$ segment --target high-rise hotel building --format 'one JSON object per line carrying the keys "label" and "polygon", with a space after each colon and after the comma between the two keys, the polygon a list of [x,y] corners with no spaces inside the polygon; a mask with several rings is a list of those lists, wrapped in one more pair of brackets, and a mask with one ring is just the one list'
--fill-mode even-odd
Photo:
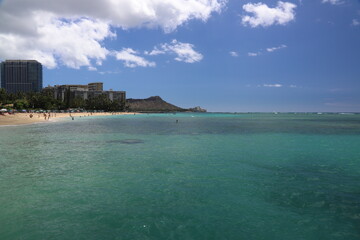
{"label": "high-rise hotel building", "polygon": [[42,77],[42,67],[41,63],[40,63],[35,60],[7,60],[0,63],[1,81],[1,88],[4,88],[8,93],[27,92],[40,92],[42,89],[43,80]]}

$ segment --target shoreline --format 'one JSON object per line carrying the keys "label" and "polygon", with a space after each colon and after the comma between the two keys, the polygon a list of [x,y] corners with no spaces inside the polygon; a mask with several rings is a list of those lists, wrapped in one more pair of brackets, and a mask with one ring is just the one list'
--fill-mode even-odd
{"label": "shoreline", "polygon": [[[9,115],[9,114],[4,115],[0,115],[0,126],[13,126],[33,124],[37,123],[56,122],[53,120],[69,117],[89,117],[100,116],[123,115],[129,115],[140,114],[136,112],[103,112],[95,113],[83,112],[81,113],[50,113],[50,118],[49,120],[47,116],[45,120],[45,118],[43,113],[18,113]],[[30,118],[30,114],[34,115],[32,116],[34,117]],[[48,114],[45,115],[48,116]]]}

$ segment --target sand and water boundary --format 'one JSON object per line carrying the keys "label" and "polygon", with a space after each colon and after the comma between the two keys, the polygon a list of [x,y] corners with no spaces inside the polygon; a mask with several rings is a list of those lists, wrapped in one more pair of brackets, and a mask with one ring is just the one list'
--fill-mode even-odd
{"label": "sand and water boundary", "polygon": [[26,125],[29,124],[49,122],[53,122],[59,119],[64,118],[69,118],[74,117],[75,120],[78,117],[89,117],[100,116],[123,115],[133,115],[139,113],[131,112],[99,112],[95,113],[85,112],[77,112],[75,113],[50,113],[46,113],[44,116],[44,113],[20,113],[0,115],[0,126]]}

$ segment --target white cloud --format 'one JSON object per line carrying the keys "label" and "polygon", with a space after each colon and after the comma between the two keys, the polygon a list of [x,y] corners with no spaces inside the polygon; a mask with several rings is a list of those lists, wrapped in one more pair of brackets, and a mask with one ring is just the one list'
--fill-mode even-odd
{"label": "white cloud", "polygon": [[176,54],[175,60],[178,61],[189,63],[199,62],[203,59],[203,55],[197,52],[193,49],[194,45],[187,43],[178,42],[177,40],[173,40],[170,44],[164,44],[161,46],[164,51],[168,52],[172,52]]}
{"label": "white cloud", "polygon": [[261,2],[253,4],[254,3],[250,3],[243,5],[243,9],[247,12],[252,14],[253,16],[246,15],[242,17],[242,21],[243,25],[252,27],[254,28],[260,26],[267,27],[273,25],[285,25],[289,22],[295,20],[295,14],[294,10],[296,7],[294,3],[278,1],[276,8],[271,8]]}
{"label": "white cloud", "polygon": [[359,20],[355,19],[353,19],[352,24],[354,26],[359,26],[360,24]]}
{"label": "white cloud", "polygon": [[286,48],[287,46],[283,44],[277,47],[268,48],[266,49],[268,53],[269,52],[273,52],[279,50],[283,48]]}
{"label": "white cloud", "polygon": [[58,19],[51,14],[38,14],[34,13],[33,19],[37,26],[36,36],[29,36],[10,33],[0,33],[0,57],[6,59],[35,59],[39,61],[45,66],[49,68],[53,68],[57,66],[58,61],[68,67],[77,69],[83,66],[91,66],[91,60],[95,60],[99,65],[106,57],[109,51],[99,43],[106,38],[114,36],[110,29],[109,25],[105,22],[83,18],[65,22]]}
{"label": "white cloud", "polygon": [[[258,88],[264,88],[262,87],[269,88],[284,88],[282,87],[287,88],[302,88],[296,85],[289,85],[285,86],[282,84],[277,83],[273,83],[271,84],[259,84],[255,86]],[[246,87],[251,87],[251,85],[246,85]]]}
{"label": "white cloud", "polygon": [[282,84],[264,84],[261,86],[266,87],[272,87],[279,88],[283,86]]}
{"label": "white cloud", "polygon": [[261,54],[259,53],[250,52],[249,51],[248,56],[253,57],[255,57]]}
{"label": "white cloud", "polygon": [[98,73],[102,75],[109,74],[118,74],[122,72],[118,70],[114,70],[116,71],[98,71]]}
{"label": "white cloud", "polygon": [[43,63],[47,68],[55,68],[59,63],[71,68],[92,67],[92,60],[99,64],[106,59],[110,52],[104,45],[103,41],[108,38],[116,37],[111,29],[117,27],[125,29],[138,27],[161,28],[166,32],[170,32],[189,21],[195,19],[206,21],[215,12],[220,12],[227,0],[115,0],[59,0],[2,0],[0,6],[0,59],[35,59]]}
{"label": "white cloud", "polygon": [[156,46],[151,52],[145,51],[146,56],[147,55],[154,56],[162,54],[163,54],[167,53],[163,50],[159,50]]}
{"label": "white cloud", "polygon": [[[197,19],[205,21],[210,17],[213,12],[220,12],[227,0],[133,0],[75,0],[64,0],[60,1],[56,0],[3,0],[1,4],[1,9],[4,13],[3,18],[15,20],[18,28],[23,28],[25,32],[31,24],[31,22],[25,26],[21,26],[29,20],[24,18],[32,12],[37,10],[54,14],[60,17],[67,18],[75,18],[81,16],[85,16],[96,19],[111,21],[113,26],[124,28],[130,28],[142,26],[151,27],[160,27],[167,31],[173,31],[179,26],[192,19]],[[17,16],[21,18],[13,18]]]}
{"label": "white cloud", "polygon": [[343,1],[341,0],[322,0],[322,3],[329,3],[334,5],[338,5],[343,3]]}
{"label": "white cloud", "polygon": [[234,51],[230,51],[229,54],[233,57],[238,57],[238,53]]}
{"label": "white cloud", "polygon": [[90,71],[97,71],[97,68],[92,66],[89,66],[88,69]]}
{"label": "white cloud", "polygon": [[130,48],[124,48],[123,50],[119,51],[114,51],[113,53],[115,56],[117,60],[125,61],[124,62],[124,66],[127,67],[133,68],[136,67],[154,67],[157,65],[153,62],[148,61],[145,59],[137,55],[138,53],[132,49]]}
{"label": "white cloud", "polygon": [[189,63],[193,63],[201,61],[203,59],[203,55],[200,53],[194,50],[194,45],[189,43],[184,43],[180,42],[175,39],[169,43],[165,43],[160,45],[159,48],[155,47],[154,48],[151,52],[146,52],[147,55],[153,55],[166,54],[166,53],[170,54],[174,54],[176,55],[175,60],[177,61]]}
{"label": "white cloud", "polygon": [[286,48],[288,47],[284,44],[281,45],[276,47],[273,47],[267,48],[266,47],[266,52],[265,51],[265,50],[260,50],[257,52],[248,52],[248,56],[253,57],[255,57],[261,55],[265,53],[268,52],[269,53],[285,48]]}

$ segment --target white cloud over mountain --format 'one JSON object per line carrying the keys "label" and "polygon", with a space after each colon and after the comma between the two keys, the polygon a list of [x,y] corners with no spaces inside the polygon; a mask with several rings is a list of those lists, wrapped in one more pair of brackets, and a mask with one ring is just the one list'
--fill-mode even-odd
{"label": "white cloud over mountain", "polygon": [[[210,17],[213,12],[219,12],[227,0],[113,0],[60,0],[2,0],[0,4],[0,59],[28,58],[39,60],[45,67],[54,68],[60,63],[71,68],[78,68],[84,66],[94,69],[93,64],[101,64],[111,52],[104,46],[103,41],[108,38],[116,37],[111,29],[117,27],[124,29],[140,27],[161,28],[166,32],[171,32],[181,25],[193,19],[205,21]],[[200,55],[193,54],[188,46],[180,43],[174,43],[167,46],[168,50],[178,54],[177,60],[186,62],[197,61]],[[132,52],[124,49],[119,52],[122,57],[126,53],[130,56],[137,56]],[[130,61],[129,66],[135,64]]]}
{"label": "white cloud over mountain", "polygon": [[360,25],[360,21],[356,19],[353,19],[352,21],[352,25],[355,26],[359,26]]}
{"label": "white cloud over mountain", "polygon": [[233,51],[231,51],[229,52],[230,56],[234,57],[238,57],[239,56],[237,52]]}
{"label": "white cloud over mountain", "polygon": [[279,1],[276,7],[272,8],[265,4],[260,2],[258,3],[248,3],[243,6],[243,10],[253,15],[246,15],[242,16],[242,25],[249,26],[254,28],[259,26],[266,27],[273,25],[285,25],[291,21],[295,20],[295,11],[296,5],[292,3]]}
{"label": "white cloud over mountain", "polygon": [[288,47],[284,44],[282,44],[276,47],[272,47],[266,48],[266,51],[265,53],[265,50],[260,50],[256,52],[248,52],[248,56],[251,57],[257,57],[257,56],[265,54],[267,52],[268,53],[272,53],[281,49],[286,48]]}
{"label": "white cloud over mountain", "polygon": [[322,0],[322,3],[329,3],[335,5],[342,4],[343,3],[342,0]]}
{"label": "white cloud over mountain", "polygon": [[287,46],[283,44],[277,47],[273,47],[269,48],[266,49],[268,53],[269,52],[273,52],[287,47]]}
{"label": "white cloud over mountain", "polygon": [[151,56],[162,54],[174,54],[176,55],[175,60],[177,61],[189,63],[193,63],[201,61],[203,59],[203,55],[200,53],[194,50],[194,45],[189,43],[184,43],[180,42],[175,39],[170,43],[166,43],[162,44],[158,47],[156,47],[150,52],[146,52],[147,55],[153,55]]}
{"label": "white cloud over mountain", "polygon": [[248,56],[253,57],[255,57],[260,55],[262,54],[258,52],[254,53],[256,52],[250,52],[249,51]]}
{"label": "white cloud over mountain", "polygon": [[117,60],[121,60],[124,61],[124,66],[132,68],[140,66],[143,67],[152,67],[156,66],[155,62],[152,62],[148,61],[142,57],[137,55],[139,53],[134,50],[130,48],[125,48],[122,50],[113,52]]}
{"label": "white cloud over mountain", "polygon": [[173,40],[170,44],[163,44],[161,47],[164,51],[176,54],[175,60],[177,61],[189,63],[199,62],[203,59],[203,55],[193,49],[194,45],[187,43],[178,42],[177,40]]}
{"label": "white cloud over mountain", "polygon": [[281,84],[264,84],[261,86],[266,87],[270,87],[273,88],[271,87],[279,88],[284,86]]}

